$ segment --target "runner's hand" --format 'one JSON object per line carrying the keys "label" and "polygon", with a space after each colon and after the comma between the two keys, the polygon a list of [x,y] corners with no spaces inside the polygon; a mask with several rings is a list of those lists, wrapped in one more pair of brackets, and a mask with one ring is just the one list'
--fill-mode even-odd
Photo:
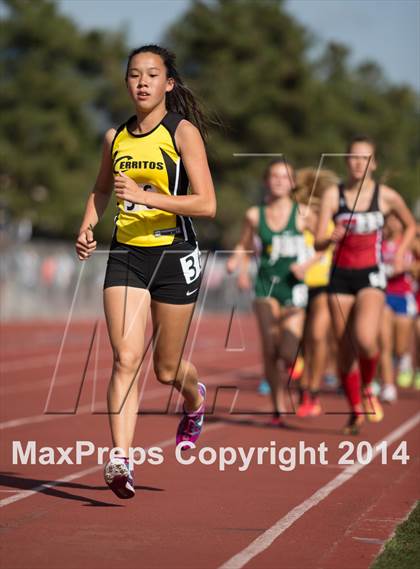
{"label": "runner's hand", "polygon": [[306,269],[305,265],[296,263],[292,263],[290,266],[290,270],[295,277],[295,278],[299,280],[303,280],[305,275]]}
{"label": "runner's hand", "polygon": [[135,181],[124,173],[120,172],[114,179],[114,189],[116,197],[120,200],[125,200],[130,202],[134,204],[143,204],[142,197],[146,192],[138,187]]}
{"label": "runner's hand", "polygon": [[342,240],[345,235],[346,231],[346,228],[341,224],[337,224],[334,229],[332,233],[330,238],[333,243],[336,243]]}
{"label": "runner's hand", "polygon": [[77,254],[80,260],[84,260],[88,259],[94,250],[96,249],[97,243],[94,239],[92,228],[88,228],[80,232],[77,238],[75,246]]}

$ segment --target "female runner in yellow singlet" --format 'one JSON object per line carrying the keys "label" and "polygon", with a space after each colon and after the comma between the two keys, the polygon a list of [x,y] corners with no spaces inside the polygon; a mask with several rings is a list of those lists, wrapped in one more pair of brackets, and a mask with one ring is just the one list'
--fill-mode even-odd
{"label": "female runner in yellow singlet", "polygon": [[200,285],[200,256],[191,217],[215,217],[216,199],[202,136],[206,121],[191,92],[183,83],[175,66],[175,56],[164,48],[152,45],[134,50],[129,56],[125,80],[136,113],[118,129],[110,129],[105,136],[101,165],[93,191],[89,196],[76,244],[77,253],[81,260],[86,260],[96,248],[93,231],[103,214],[113,192],[117,200],[118,210],[104,284],[104,308],[114,359],[113,369],[108,391],[108,408],[113,445],[122,452],[104,466],[105,481],[118,497],[124,499],[134,497],[134,481],[128,458],[136,426],[138,398],[138,373],[142,360],[148,310],[151,309],[154,337],[154,371],[159,382],[175,387],[184,396],[184,411],[176,436],[177,444],[196,440],[201,432],[204,414],[205,386],[198,382],[198,374],[193,364],[182,359],[183,347]]}
{"label": "female runner in yellow singlet", "polygon": [[[308,297],[303,338],[304,368],[300,383],[300,401],[296,413],[299,417],[313,417],[321,414],[321,407],[319,393],[322,378],[325,372],[328,352],[332,350],[331,339],[329,333],[331,329],[331,319],[328,304],[327,288],[332,258],[332,248],[320,254],[313,251],[314,237],[319,211],[319,205],[323,192],[339,179],[334,172],[327,170],[317,170],[310,168],[304,168],[297,171],[296,176],[296,198],[299,203],[306,205],[306,211],[304,236],[309,256],[316,261],[306,269],[304,281],[308,288]],[[331,220],[327,233],[331,234],[334,228],[334,224]]]}

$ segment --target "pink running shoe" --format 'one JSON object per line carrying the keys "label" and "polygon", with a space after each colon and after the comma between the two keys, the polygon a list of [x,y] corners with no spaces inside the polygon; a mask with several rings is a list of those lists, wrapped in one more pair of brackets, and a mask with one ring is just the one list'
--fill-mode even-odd
{"label": "pink running shoe", "polygon": [[132,472],[130,472],[128,458],[122,457],[117,457],[107,462],[104,468],[104,478],[106,483],[113,492],[121,499],[126,499],[133,498],[135,494],[134,481]]}
{"label": "pink running shoe", "polygon": [[312,407],[310,393],[307,391],[303,391],[302,397],[302,401],[297,409],[296,414],[299,417],[305,417],[310,416]]}
{"label": "pink running shoe", "polygon": [[[198,438],[202,430],[204,417],[206,392],[206,388],[204,384],[199,382],[198,387],[199,392],[204,400],[199,409],[191,413],[186,413],[184,408],[183,416],[179,424],[176,436],[176,445],[184,441],[195,442]],[[190,446],[181,446],[181,451],[189,450]]]}

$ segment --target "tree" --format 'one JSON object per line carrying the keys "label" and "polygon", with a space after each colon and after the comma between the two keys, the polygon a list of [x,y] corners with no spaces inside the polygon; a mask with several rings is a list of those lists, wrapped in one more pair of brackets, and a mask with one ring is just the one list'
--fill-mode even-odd
{"label": "tree", "polygon": [[[3,84],[0,96],[1,113],[0,118],[0,187],[2,198],[15,217],[30,217],[39,233],[72,237],[78,229],[87,195],[94,181],[100,155],[100,138],[107,127],[121,119],[124,110],[122,82],[122,61],[127,51],[121,35],[94,31],[82,33],[70,19],[59,14],[54,3],[50,1],[27,2],[23,0],[8,0],[2,4],[7,17],[0,23],[2,56],[0,62]],[[102,233],[109,235],[111,230],[102,225]]]}
{"label": "tree", "polygon": [[379,166],[377,176],[385,182],[394,186],[413,206],[418,189],[417,171],[418,173],[420,152],[418,127],[419,121],[419,96],[408,86],[395,87],[388,83],[381,68],[375,63],[366,61],[354,69],[348,63],[349,50],[339,44],[329,44],[316,68],[317,74],[322,80],[321,95],[319,103],[318,126],[321,136],[317,141],[330,152],[334,152],[327,140],[336,141],[335,148],[344,151],[346,141],[355,134],[368,134],[376,141]]}
{"label": "tree", "polygon": [[[321,153],[344,153],[347,140],[356,133],[368,133],[378,140],[379,150],[385,161],[381,173],[388,172],[388,179],[409,199],[415,196],[415,166],[418,153],[418,96],[409,87],[397,88],[389,86],[377,65],[367,62],[353,70],[349,62],[350,50],[338,43],[328,45],[319,60],[312,64],[309,59],[310,36],[284,9],[283,1],[216,0],[211,2],[196,0],[180,20],[168,30],[166,41],[177,55],[180,69],[187,82],[200,96],[225,125],[225,129],[212,129],[209,145],[209,152],[218,194],[218,227],[221,244],[230,247],[237,236],[243,212],[250,204],[262,200],[261,175],[268,158],[236,158],[233,153],[283,153],[298,166],[317,166]],[[345,162],[341,159],[327,165],[343,173]],[[208,232],[209,223],[200,225]]]}
{"label": "tree", "polygon": [[[181,19],[168,29],[164,43],[176,52],[181,73],[187,82],[225,126],[211,128],[208,149],[219,202],[217,219],[198,223],[203,247],[231,247],[238,235],[240,222],[245,209],[262,199],[261,177],[268,158],[234,157],[234,153],[282,153],[297,166],[317,166],[321,153],[344,153],[347,139],[357,133],[369,134],[378,141],[380,173],[413,204],[418,188],[419,155],[419,96],[410,87],[390,85],[376,63],[365,62],[355,68],[350,65],[350,48],[336,43],[328,45],[318,61],[312,63],[308,54],[312,36],[285,11],[283,0],[194,0]],[[31,217],[38,233],[73,238],[79,226],[87,195],[93,184],[100,157],[101,138],[108,127],[120,124],[132,111],[123,83],[124,66],[128,51],[123,34],[98,31],[81,32],[72,20],[62,15],[53,0],[0,0],[4,16],[0,24],[0,70],[3,79],[0,97],[0,204],[6,204],[14,217]],[[106,219],[98,227],[96,235],[109,241],[114,210],[110,204]],[[325,165],[343,173],[343,159]]]}
{"label": "tree", "polygon": [[291,158],[307,155],[307,128],[309,108],[305,93],[311,90],[312,79],[305,55],[309,40],[306,32],[282,9],[282,2],[219,1],[213,2],[194,2],[183,18],[168,31],[166,42],[176,52],[179,65],[189,84],[200,96],[225,125],[225,129],[213,129],[209,145],[209,153],[218,194],[219,206],[216,220],[224,245],[231,245],[238,228],[236,222],[250,202],[261,199],[260,177],[267,160],[248,157],[235,157],[234,153],[285,153]]}

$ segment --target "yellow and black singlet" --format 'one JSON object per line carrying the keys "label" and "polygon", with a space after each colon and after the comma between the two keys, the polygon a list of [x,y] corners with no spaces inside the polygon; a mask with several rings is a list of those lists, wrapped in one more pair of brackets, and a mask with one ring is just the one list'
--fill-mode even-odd
{"label": "yellow and black singlet", "polygon": [[[163,119],[153,130],[143,134],[134,134],[132,130],[136,124],[136,116],[132,117],[117,129],[111,149],[114,175],[123,172],[135,181],[143,190],[171,195],[187,195],[189,186],[189,180],[175,142],[175,131],[183,116],[173,112],[168,112]],[[119,243],[135,246],[146,247],[168,245],[181,241],[196,242],[194,229],[190,218],[126,201],[117,201],[118,211],[115,221],[116,226],[114,236]]]}

